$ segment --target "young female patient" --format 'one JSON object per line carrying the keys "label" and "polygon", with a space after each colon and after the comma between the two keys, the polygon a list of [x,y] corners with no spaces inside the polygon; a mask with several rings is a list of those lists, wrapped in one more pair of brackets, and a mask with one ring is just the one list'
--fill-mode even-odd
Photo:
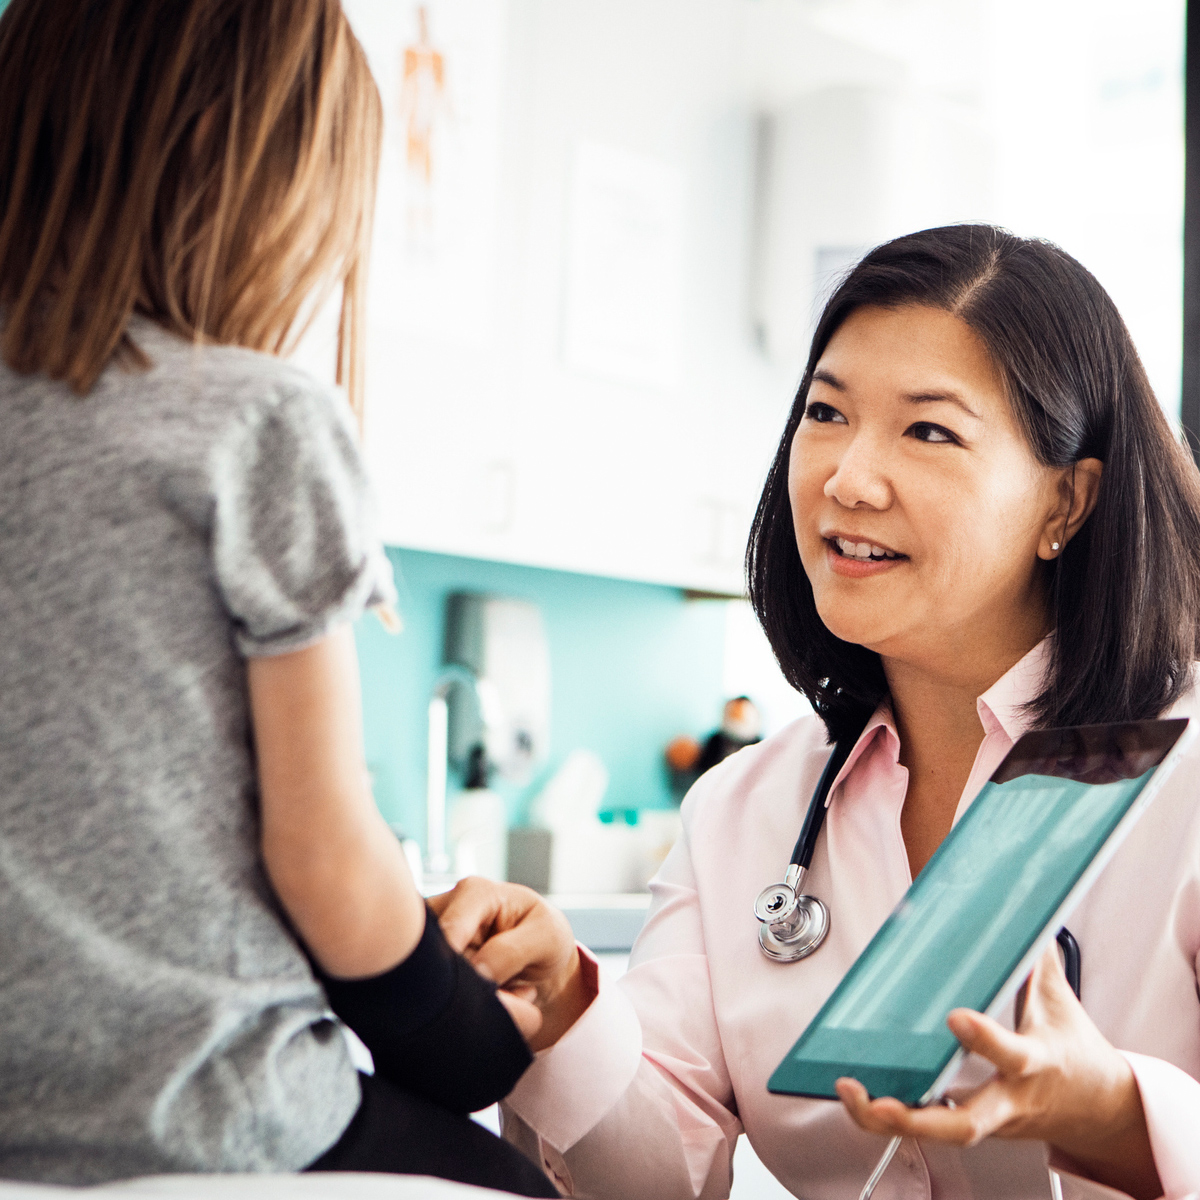
{"label": "young female patient", "polygon": [[[1070,1196],[1182,1197],[1200,1189],[1200,810],[1195,742],[1068,922],[1082,949],[1082,1004],[1075,997],[1053,952],[1035,969],[1019,1027],[959,1009],[949,1027],[972,1054],[956,1086],[957,1108],[910,1109],[842,1079],[839,1102],[769,1095],[767,1079],[1017,739],[1027,729],[1177,715],[1200,719],[1195,679],[1200,612],[1200,480],[1155,399],[1124,324],[1098,282],[1058,248],[979,225],[927,230],[874,249],[828,301],[757,512],[749,554],[750,595],[783,669],[818,713],[725,761],[698,781],[683,806],[683,834],[653,883],[650,915],[618,987],[598,989],[588,961],[568,954],[538,902],[475,880],[436,902],[452,943],[472,946],[496,980],[536,983],[553,1045],[506,1100],[506,1135],[542,1158],[569,1193],[655,1199],[728,1196],[733,1148],[744,1130],[767,1167],[798,1197],[839,1200],[857,1195],[891,1134],[906,1138],[876,1195],[1030,1200],[1051,1195],[1046,1152]],[[806,888],[830,905],[830,936],[813,957],[785,966],[761,955],[753,901],[782,871],[835,738],[855,743],[835,782]]]}
{"label": "young female patient", "polygon": [[[0,672],[0,1176],[79,1184],[153,1172],[321,1169],[423,1172],[545,1196],[555,1192],[531,1163],[461,1115],[504,1095],[531,1059],[510,1013],[532,1034],[540,1019],[530,1004],[495,991],[445,945],[372,801],[362,754],[353,618],[393,597],[346,403],[276,358],[323,293],[343,287],[341,370],[357,398],[364,263],[380,134],[379,96],[337,0],[12,0],[0,22]],[[378,1074],[359,1079],[329,1002],[373,1048]]]}

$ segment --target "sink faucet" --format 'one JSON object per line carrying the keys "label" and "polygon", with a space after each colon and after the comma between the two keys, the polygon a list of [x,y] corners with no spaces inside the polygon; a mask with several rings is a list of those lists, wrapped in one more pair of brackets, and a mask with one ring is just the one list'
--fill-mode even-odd
{"label": "sink faucet", "polygon": [[489,680],[479,678],[469,669],[456,665],[448,665],[435,682],[428,708],[427,822],[426,829],[426,873],[431,876],[445,876],[449,874],[451,863],[446,844],[449,735],[449,715],[448,696],[454,686],[466,687],[475,699],[482,723],[485,743],[487,730],[496,724],[499,702],[495,687]]}

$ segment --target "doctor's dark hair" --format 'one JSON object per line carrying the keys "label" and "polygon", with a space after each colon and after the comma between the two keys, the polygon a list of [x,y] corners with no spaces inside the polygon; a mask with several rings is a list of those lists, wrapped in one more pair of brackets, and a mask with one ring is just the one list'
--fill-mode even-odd
{"label": "doctor's dark hair", "polygon": [[879,654],[835,637],[820,619],[797,549],[787,486],[789,452],[818,360],[849,314],[865,306],[925,305],[956,314],[982,339],[1005,380],[1012,406],[1038,461],[1059,468],[1093,456],[1105,464],[1096,509],[1057,559],[1045,564],[1053,639],[1046,686],[1028,705],[1036,728],[1154,718],[1189,689],[1200,640],[1200,476],[1158,404],[1125,324],[1099,281],[1069,255],[1047,242],[1022,238],[988,225],[962,225],[925,230],[876,247],[852,269],[830,298],[816,327],[808,362],[753,521],[747,555],[749,596],[787,680],[810,700],[834,740],[856,731],[888,691]]}

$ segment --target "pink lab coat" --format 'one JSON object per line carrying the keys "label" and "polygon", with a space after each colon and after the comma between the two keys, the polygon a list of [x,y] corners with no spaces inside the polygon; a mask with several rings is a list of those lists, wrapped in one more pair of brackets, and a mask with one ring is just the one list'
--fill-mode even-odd
{"label": "pink lab coat", "polygon": [[[908,779],[891,713],[884,705],[869,723],[836,781],[806,887],[829,904],[832,926],[825,944],[807,960],[782,966],[761,955],[752,903],[762,887],[781,878],[816,783],[830,752],[821,722],[810,716],[725,761],[698,781],[683,804],[683,833],[653,883],[650,913],[622,980],[602,990],[576,1025],[532,1066],[504,1105],[504,1134],[545,1166],[565,1194],[631,1200],[728,1197],[735,1140],[745,1132],[763,1163],[796,1195],[811,1200],[854,1200],[886,1143],[854,1126],[839,1103],[770,1095],[766,1086],[770,1074],[912,882],[899,822]],[[1177,1200],[1200,1189],[1200,1005],[1196,988],[1200,942],[1200,743],[1198,738],[1068,922],[1082,949],[1082,1002],[1105,1036],[1126,1054],[1138,1078],[1165,1196]],[[1051,1195],[1043,1144],[991,1139],[972,1149],[907,1140],[875,1192],[877,1200],[980,1197],[1021,1200]],[[1043,642],[977,700],[985,735],[958,809],[960,816],[1028,723],[1020,706],[1035,694],[1042,674]],[[1118,1196],[1058,1162],[1065,1198]],[[982,1080],[991,1068],[972,1057],[956,1084]],[[1200,719],[1200,700],[1193,690],[1170,713]]]}

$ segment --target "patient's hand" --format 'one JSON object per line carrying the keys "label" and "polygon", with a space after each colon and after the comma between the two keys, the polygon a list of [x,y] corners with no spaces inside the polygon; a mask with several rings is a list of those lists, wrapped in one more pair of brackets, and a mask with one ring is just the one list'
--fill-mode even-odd
{"label": "patient's hand", "polygon": [[459,882],[451,892],[429,898],[428,903],[438,915],[447,943],[467,957],[480,973],[496,982],[501,990],[498,994],[534,1052],[553,1045],[588,1007],[594,996],[584,977],[575,940],[565,916],[528,887],[470,877]]}

